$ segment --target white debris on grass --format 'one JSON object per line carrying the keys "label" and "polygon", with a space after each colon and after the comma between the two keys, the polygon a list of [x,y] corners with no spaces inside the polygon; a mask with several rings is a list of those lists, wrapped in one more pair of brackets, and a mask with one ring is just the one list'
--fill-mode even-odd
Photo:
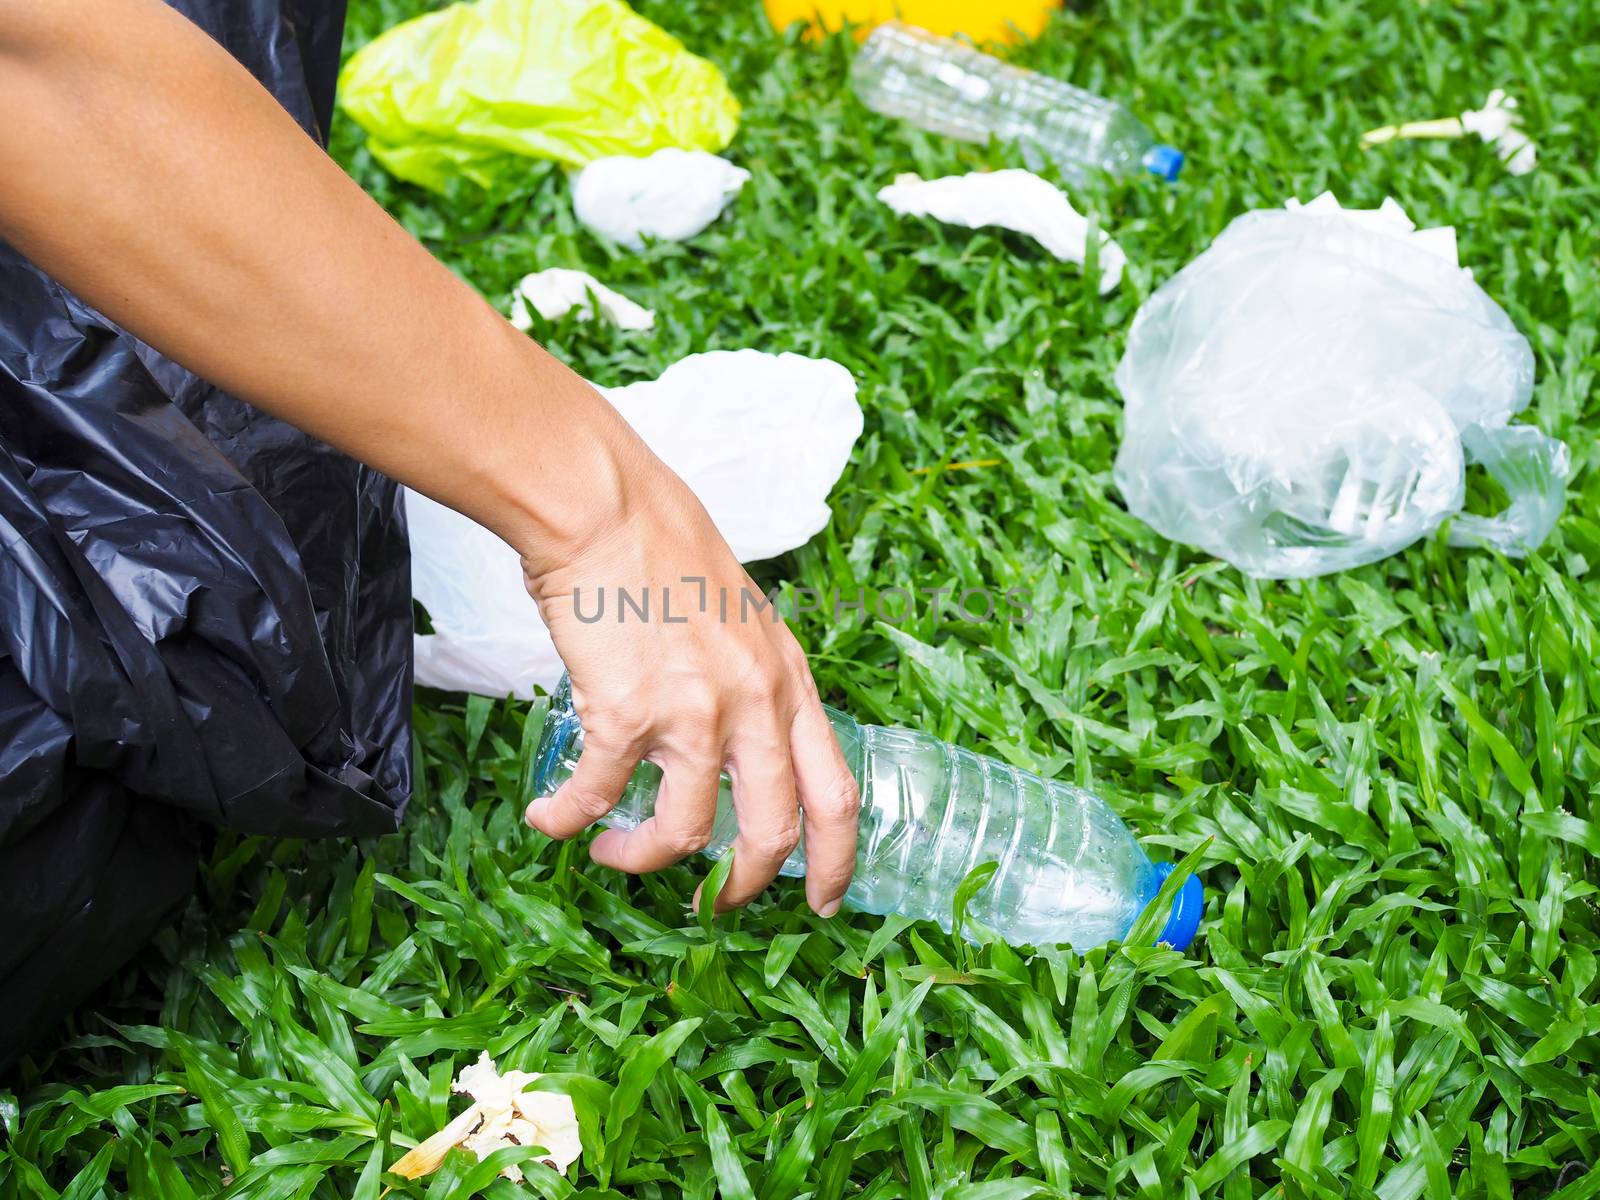
{"label": "white debris on grass", "polygon": [[1491,146],[1512,175],[1522,175],[1530,172],[1537,166],[1537,146],[1522,128],[1517,101],[1502,89],[1496,88],[1487,96],[1483,109],[1464,111],[1460,116],[1408,122],[1373,129],[1362,135],[1361,145],[1368,148],[1395,140],[1454,139],[1475,135]]}
{"label": "white debris on grass", "polygon": [[[741,562],[769,559],[805,544],[830,521],[828,496],[845,467],[864,426],[855,380],[844,366],[830,360],[746,350],[694,354],[671,365],[658,377],[602,392],[649,446],[695,493]],[[415,677],[419,684],[455,691],[533,699],[535,684],[552,690],[565,669],[527,588],[519,555],[501,537],[450,508],[406,490],[414,595],[431,617],[432,633],[415,635]]]}
{"label": "white debris on grass", "polygon": [[617,156],[599,159],[582,168],[571,181],[574,212],[581,224],[631,250],[643,249],[646,238],[680,242],[700,233],[721,214],[750,178],[749,172],[708,152],[666,148],[643,157]]}
{"label": "white debris on grass", "polygon": [[601,314],[623,330],[641,331],[653,328],[655,321],[654,313],[604,285],[584,271],[564,268],[550,268],[523,277],[514,290],[510,320],[518,329],[527,332],[533,328],[532,311],[537,311],[544,319],[554,321],[575,308],[579,310],[581,320],[591,317],[591,298]]}
{"label": "white debris on grass", "polygon": [[[1029,170],[1007,169],[926,180],[915,174],[904,174],[877,193],[878,198],[902,215],[926,216],[971,229],[994,225],[1031,236],[1057,258],[1081,265],[1087,260],[1091,225],[1061,190]],[[1101,230],[1098,235],[1099,291],[1106,294],[1119,284],[1127,258],[1116,242]]]}
{"label": "white debris on grass", "polygon": [[[499,1150],[514,1146],[536,1146],[547,1152],[542,1161],[562,1175],[580,1157],[582,1148],[574,1104],[569,1096],[550,1092],[529,1092],[524,1090],[541,1076],[537,1073],[510,1071],[501,1076],[488,1052],[482,1053],[476,1063],[463,1069],[452,1087],[456,1093],[470,1095],[475,1102],[447,1126],[402,1157],[389,1171],[414,1180],[438,1169],[450,1149],[460,1146],[475,1153],[480,1161]],[[500,1173],[514,1183],[524,1180],[522,1170],[513,1163]]]}
{"label": "white debris on grass", "polygon": [[1537,148],[1522,128],[1516,100],[1500,89],[1495,89],[1489,95],[1482,110],[1464,112],[1460,118],[1464,129],[1492,145],[1510,173],[1517,175],[1529,173],[1537,165]]}

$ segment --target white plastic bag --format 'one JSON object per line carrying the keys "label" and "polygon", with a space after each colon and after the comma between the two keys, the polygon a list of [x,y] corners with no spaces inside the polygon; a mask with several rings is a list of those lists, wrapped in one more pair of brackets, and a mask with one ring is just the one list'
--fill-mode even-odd
{"label": "white plastic bag", "polygon": [[[1083,265],[1087,256],[1091,224],[1076,210],[1064,192],[1033,172],[1018,168],[924,180],[916,174],[902,175],[877,193],[877,198],[902,215],[924,216],[973,229],[995,225],[1031,236],[1058,259]],[[1100,293],[1108,293],[1119,284],[1127,259],[1119,245],[1102,231],[1097,236]]]}
{"label": "white plastic bag", "polygon": [[[845,466],[863,424],[852,375],[832,360],[742,350],[694,355],[673,364],[659,378],[604,392],[651,448],[694,490],[741,562],[770,558],[806,543],[831,517],[826,498]],[[434,633],[416,637],[416,682],[449,690],[531,698],[533,685],[553,688],[563,668],[536,606],[526,592],[518,556],[497,536],[458,513],[408,489],[406,499],[412,553],[414,594],[429,614]]]}
{"label": "white plastic bag", "polygon": [[584,167],[571,181],[575,216],[586,227],[634,251],[643,248],[645,236],[658,240],[683,241],[700,233],[724,211],[750,177],[749,172],[707,152],[667,148],[643,157],[614,156],[600,159]]}
{"label": "white plastic bag", "polygon": [[1417,230],[1393,200],[1374,212],[1348,212],[1326,195],[1308,205],[1247,213],[1232,223],[1211,247],[1153,295],[1136,316],[1116,379],[1126,403],[1125,428],[1114,476],[1131,511],[1170,539],[1202,547],[1253,575],[1279,578],[1317,575],[1377,561],[1430,534],[1463,506],[1465,464],[1480,463],[1503,485],[1512,503],[1496,517],[1458,516],[1451,528],[1451,544],[1489,546],[1510,554],[1525,554],[1544,540],[1560,513],[1570,464],[1566,446],[1531,426],[1507,424],[1530,400],[1534,370],[1532,351],[1506,315],[1457,264],[1453,230]]}

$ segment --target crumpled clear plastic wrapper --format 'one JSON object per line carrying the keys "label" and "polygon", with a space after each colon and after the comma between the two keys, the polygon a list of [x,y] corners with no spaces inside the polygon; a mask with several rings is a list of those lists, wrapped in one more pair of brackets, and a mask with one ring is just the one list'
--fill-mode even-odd
{"label": "crumpled clear plastic wrapper", "polygon": [[[1567,446],[1529,425],[1509,423],[1530,401],[1534,372],[1532,349],[1507,316],[1457,263],[1453,230],[1418,230],[1392,199],[1376,211],[1345,211],[1326,194],[1310,204],[1246,213],[1139,309],[1116,378],[1127,408],[1114,477],[1131,511],[1168,538],[1205,549],[1254,576],[1278,578],[1315,576],[1375,562],[1427,536],[1451,516],[1450,543],[1521,555],[1539,546],[1560,515],[1570,468]],[[1485,467],[1510,497],[1508,507],[1494,516],[1457,515],[1464,502],[1464,470],[1471,463]]]}
{"label": "crumpled clear plastic wrapper", "polygon": [[[853,376],[833,360],[746,350],[694,354],[671,365],[658,378],[602,391],[647,444],[696,494],[741,562],[766,559],[803,545],[829,521],[828,494],[844,469],[864,425]],[[413,595],[427,611],[434,631],[415,638],[415,673],[418,684],[456,691],[531,699],[535,684],[552,689],[564,669],[537,607],[527,593],[519,557],[500,537],[453,510],[408,489],[406,503],[411,538]]]}

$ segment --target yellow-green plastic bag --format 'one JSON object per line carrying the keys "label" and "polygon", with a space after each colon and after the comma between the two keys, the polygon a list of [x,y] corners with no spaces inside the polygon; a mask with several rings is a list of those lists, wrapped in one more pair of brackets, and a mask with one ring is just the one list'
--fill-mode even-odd
{"label": "yellow-green plastic bag", "polygon": [[549,158],[577,166],[614,154],[643,155],[667,146],[716,151],[726,146],[736,132],[740,109],[720,71],[619,0],[476,0],[413,19],[385,32],[349,59],[339,82],[340,105],[368,134],[372,154],[395,175],[438,192],[460,174],[487,188],[526,156]]}

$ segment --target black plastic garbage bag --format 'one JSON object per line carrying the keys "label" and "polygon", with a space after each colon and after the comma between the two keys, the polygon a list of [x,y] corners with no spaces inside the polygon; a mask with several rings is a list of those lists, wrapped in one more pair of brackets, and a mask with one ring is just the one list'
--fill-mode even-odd
{"label": "black plastic garbage bag", "polygon": [[[100,316],[0,242],[0,924],[0,1069],[121,964],[189,895],[205,825],[276,835],[378,834],[395,829],[410,788],[411,619],[409,561],[400,496],[393,482],[196,378]],[[185,0],[177,5],[254,72],[306,129],[325,139],[338,63],[343,7],[309,0]]]}

